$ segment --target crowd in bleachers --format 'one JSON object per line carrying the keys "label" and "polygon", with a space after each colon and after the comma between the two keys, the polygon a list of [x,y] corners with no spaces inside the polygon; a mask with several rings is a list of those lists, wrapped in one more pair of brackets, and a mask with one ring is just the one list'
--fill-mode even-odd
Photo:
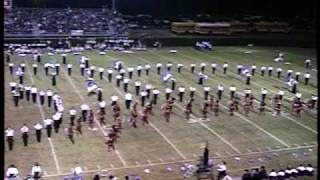
{"label": "crowd in bleachers", "polygon": [[15,34],[22,33],[31,34],[33,29],[39,30],[41,34],[70,34],[71,30],[83,30],[83,34],[102,34],[110,36],[127,36],[127,26],[124,20],[118,14],[114,13],[110,10],[106,9],[25,9],[21,8],[19,9],[15,9],[9,10],[5,12],[5,25],[4,27],[5,33],[11,34]]}

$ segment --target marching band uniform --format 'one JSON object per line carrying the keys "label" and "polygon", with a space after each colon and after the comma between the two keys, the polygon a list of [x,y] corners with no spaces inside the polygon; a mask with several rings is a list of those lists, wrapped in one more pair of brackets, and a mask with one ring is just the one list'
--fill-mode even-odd
{"label": "marching band uniform", "polygon": [[100,67],[101,68],[98,68],[100,80],[104,80],[103,79],[104,68]]}
{"label": "marching band uniform", "polygon": [[128,90],[128,84],[130,80],[131,79],[125,78],[124,77],[123,84],[124,92],[126,92],[127,94]]}
{"label": "marching band uniform", "polygon": [[268,69],[268,75],[269,77],[272,76],[273,67],[271,66],[269,66]]}
{"label": "marching band uniform", "polygon": [[227,69],[229,65],[225,62],[223,65],[223,73],[226,74],[227,73]]}
{"label": "marching band uniform", "polygon": [[157,100],[158,96],[160,93],[161,92],[157,89],[153,89],[152,94],[153,92],[153,104],[157,104]]}
{"label": "marching band uniform", "polygon": [[255,75],[256,65],[252,65],[251,68],[251,75],[254,76]]}
{"label": "marching band uniform", "polygon": [[179,101],[182,102],[183,102],[183,100],[185,89],[184,87],[180,87],[178,88],[179,94]]}
{"label": "marching band uniform", "polygon": [[129,109],[130,109],[131,105],[132,98],[132,94],[131,93],[127,93],[126,95],[125,93],[125,98],[126,108]]}
{"label": "marching band uniform", "polygon": [[139,96],[140,92],[141,81],[140,83],[140,81],[136,81],[135,84],[135,91],[137,96]]}
{"label": "marching band uniform", "polygon": [[108,75],[108,82],[111,83],[112,81],[112,76],[113,70],[112,69],[108,69],[107,71]]}
{"label": "marching band uniform", "polygon": [[311,77],[311,74],[308,72],[307,71],[304,75],[305,79],[305,85],[308,85],[310,77]]}
{"label": "marching band uniform", "polygon": [[178,64],[177,67],[178,73],[181,73],[181,69],[183,68],[183,64]]}
{"label": "marching band uniform", "polygon": [[149,71],[151,67],[149,64],[146,64],[145,67],[146,75],[148,76],[149,75]]}
{"label": "marching band uniform", "polygon": [[190,64],[191,70],[192,75],[193,74],[195,70],[195,66],[197,65],[193,64]]}
{"label": "marching band uniform", "polygon": [[281,77],[282,69],[281,68],[277,68],[277,78],[280,79]]}
{"label": "marching band uniform", "polygon": [[216,69],[217,65],[218,64],[213,63],[212,65],[211,63],[212,70],[212,74],[215,74]]}
{"label": "marching band uniform", "polygon": [[160,75],[161,74],[161,70],[162,64],[161,63],[157,63],[156,67],[157,65],[157,74]]}
{"label": "marching band uniform", "polygon": [[266,68],[267,67],[263,66],[261,68],[261,76],[264,76]]}

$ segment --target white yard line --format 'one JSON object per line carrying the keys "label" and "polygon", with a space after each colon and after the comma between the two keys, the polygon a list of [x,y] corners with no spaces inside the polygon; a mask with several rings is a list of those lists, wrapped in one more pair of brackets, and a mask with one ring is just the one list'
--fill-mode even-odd
{"label": "white yard line", "polygon": [[[80,92],[75,85],[72,79],[68,76],[63,68],[61,68],[62,73],[64,74],[68,81],[71,85],[74,90],[78,95],[80,99],[84,102],[85,102],[85,98],[82,96]],[[104,130],[100,124],[95,118],[94,120],[96,124],[97,124],[100,131],[104,136],[107,136],[108,135]],[[119,158],[124,167],[128,166],[127,165],[127,164],[121,156],[119,152],[116,150],[115,152]]]}
{"label": "white yard line", "polygon": [[[228,145],[235,151],[240,154],[241,153],[239,149],[238,149],[228,141],[221,136],[216,132],[210,128],[205,124],[200,121],[197,120],[200,119],[195,117],[195,116],[191,114],[191,117],[195,119],[198,123],[209,131],[216,136],[221,140]],[[147,60],[141,57],[135,56],[138,58],[142,60],[147,63],[152,63]],[[176,104],[179,108],[179,110],[180,108],[183,112],[184,108],[180,106],[180,105],[176,103],[175,106]],[[145,80],[144,80],[145,82],[147,81]]]}
{"label": "white yard line", "polygon": [[[101,170],[102,169],[86,171],[83,173],[91,173],[104,171],[121,170],[126,169],[141,168],[155,166],[171,164],[183,163],[193,161],[197,161],[200,159],[185,159],[187,160],[173,161],[169,162],[153,163],[152,165],[148,163],[148,164],[137,165],[124,167],[120,167],[116,168],[111,166],[113,168],[109,168]],[[223,159],[233,157],[246,156],[262,154],[269,153],[287,151],[302,149],[311,148],[317,147],[317,145],[311,145],[309,146],[304,146],[288,148],[279,149],[269,150],[268,151],[252,152],[247,153],[232,155],[216,157],[211,157],[209,158],[218,159]],[[70,175],[70,173],[65,173],[63,174],[54,174],[43,176],[46,177],[53,177]]]}
{"label": "white yard line", "polygon": [[[51,151],[55,164],[58,175],[59,174],[61,173],[59,162],[57,158],[57,157],[54,146],[52,142],[51,138],[48,138],[49,143]],[[43,121],[45,119],[45,115],[41,105],[40,106],[39,97],[37,97],[37,104]],[[26,64],[26,68],[32,84],[34,85],[34,80],[32,76],[32,73],[30,71],[28,63],[28,62],[24,64]]]}
{"label": "white yard line", "polygon": [[[179,156],[183,158],[184,159],[186,159],[185,155],[167,138],[152,122],[149,122],[149,123],[154,130],[160,134],[161,138],[162,136],[164,140],[179,154]],[[112,86],[118,93],[118,94],[122,96],[122,98],[124,98],[124,94],[117,88],[112,85]],[[103,77],[106,82],[108,80],[104,77]]]}

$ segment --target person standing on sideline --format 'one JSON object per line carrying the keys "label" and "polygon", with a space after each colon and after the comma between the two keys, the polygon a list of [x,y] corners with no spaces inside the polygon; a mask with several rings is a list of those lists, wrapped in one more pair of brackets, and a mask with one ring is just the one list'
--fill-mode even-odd
{"label": "person standing on sideline", "polygon": [[14,130],[9,126],[5,131],[6,139],[8,144],[9,150],[10,151],[14,150],[13,149],[14,143]]}
{"label": "person standing on sideline", "polygon": [[39,123],[36,123],[34,126],[36,133],[36,139],[39,144],[41,141],[42,130],[43,126]]}
{"label": "person standing on sideline", "polygon": [[29,134],[28,136],[29,129],[27,125],[26,124],[22,124],[24,125],[20,128],[20,130],[22,134],[22,139],[25,147],[29,146],[28,145],[28,140]]}
{"label": "person standing on sideline", "polygon": [[48,118],[47,117],[44,121],[44,123],[47,133],[47,137],[50,138],[51,138],[52,128],[53,123],[54,123],[52,119]]}

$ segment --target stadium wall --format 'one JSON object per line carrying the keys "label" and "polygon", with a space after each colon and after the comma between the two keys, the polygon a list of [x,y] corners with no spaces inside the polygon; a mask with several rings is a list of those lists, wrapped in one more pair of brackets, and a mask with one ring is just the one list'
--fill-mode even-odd
{"label": "stadium wall", "polygon": [[[271,38],[267,36],[251,37],[224,36],[219,37],[210,37],[212,38],[204,37],[182,37],[168,38],[164,37],[158,38],[154,38],[150,37],[146,38],[129,38],[135,40],[139,40],[148,46],[152,46],[155,41],[158,41],[162,43],[162,46],[168,46],[166,47],[175,46],[192,46],[198,41],[211,41],[214,46],[245,46],[249,44],[252,44],[260,46],[282,46],[293,47],[316,48],[316,38],[291,37],[287,37]],[[23,37],[15,38],[13,37],[9,38],[4,37],[4,44],[13,43],[23,44],[42,43],[47,43],[47,41],[51,41],[51,44],[57,44],[60,40],[64,41],[66,38],[58,37],[34,38],[21,38]],[[99,37],[78,37],[74,38],[68,38],[72,46],[85,44],[87,40],[95,39],[97,43],[98,42],[102,42],[109,38]]]}

